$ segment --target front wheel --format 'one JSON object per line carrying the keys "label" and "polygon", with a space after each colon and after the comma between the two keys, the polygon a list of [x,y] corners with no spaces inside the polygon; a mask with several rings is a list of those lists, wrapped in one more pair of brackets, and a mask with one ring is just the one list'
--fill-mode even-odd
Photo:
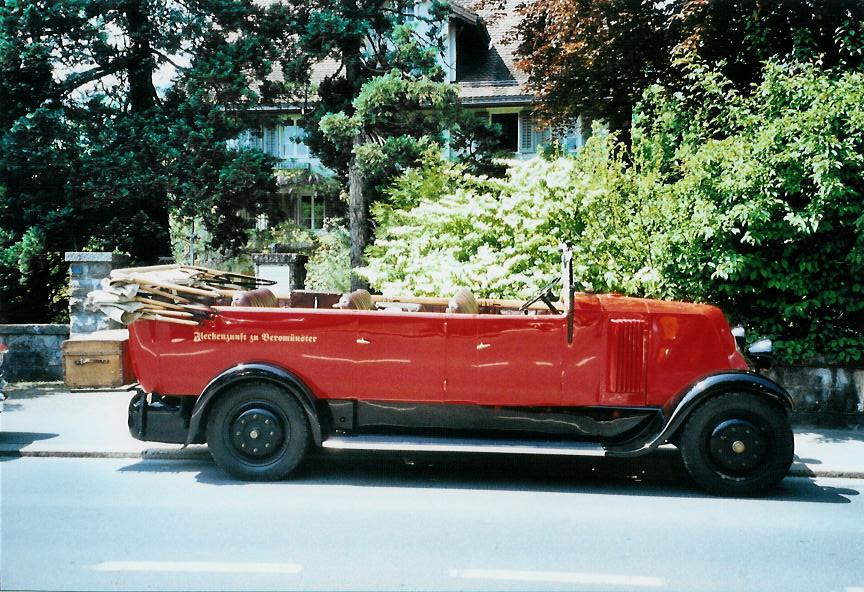
{"label": "front wheel", "polygon": [[744,495],[760,493],[776,485],[787,473],[794,456],[794,439],[786,414],[780,406],[746,393],[730,393],[715,397],[700,405],[687,420],[680,438],[680,447],[684,465],[694,481],[711,493],[726,495]]}
{"label": "front wheel", "polygon": [[308,423],[305,413],[293,395],[278,386],[266,383],[250,383],[237,386],[222,396],[208,417],[206,434],[208,447],[215,462],[230,475],[245,480],[271,481],[285,478],[302,460],[308,447],[309,437]]}

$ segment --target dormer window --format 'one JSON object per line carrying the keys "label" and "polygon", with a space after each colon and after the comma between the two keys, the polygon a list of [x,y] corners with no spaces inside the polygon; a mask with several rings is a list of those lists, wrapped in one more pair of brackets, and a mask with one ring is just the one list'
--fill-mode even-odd
{"label": "dormer window", "polygon": [[[482,18],[455,2],[450,2],[450,29],[453,36],[450,48],[451,54],[449,63],[454,70],[454,76],[453,81],[471,81],[490,76],[498,76],[502,75],[497,63],[490,63],[489,43],[491,39],[485,23]],[[512,78],[504,66],[503,77]]]}

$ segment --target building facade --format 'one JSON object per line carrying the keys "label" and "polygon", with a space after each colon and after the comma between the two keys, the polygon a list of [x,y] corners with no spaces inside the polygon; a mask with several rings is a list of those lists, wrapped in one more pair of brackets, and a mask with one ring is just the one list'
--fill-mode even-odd
{"label": "building facade", "polygon": [[[517,7],[522,0],[505,0],[505,2],[474,11],[461,4],[450,1],[447,20],[440,29],[444,49],[441,62],[449,82],[458,86],[462,105],[502,127],[502,147],[519,159],[535,158],[542,146],[553,141],[553,133],[533,112],[534,97],[527,89],[527,75],[516,67],[514,54],[515,44],[512,33],[520,18]],[[239,139],[240,145],[259,149],[278,158],[277,173],[280,179],[295,178],[301,171],[311,179],[330,174],[305,144],[301,119],[303,115],[298,108],[289,106],[274,106],[263,109],[260,129],[249,132]],[[340,204],[319,197],[314,185],[283,182],[281,191],[284,209],[296,223],[305,228],[320,229],[325,218],[341,215]],[[557,133],[554,139],[562,142],[568,150],[576,150],[584,144],[586,126],[580,117],[569,130]],[[421,17],[428,15],[429,2],[408,2],[402,9],[406,22],[416,21],[418,27],[429,27]],[[336,63],[322,63],[313,71],[313,82],[321,80],[336,71]]]}

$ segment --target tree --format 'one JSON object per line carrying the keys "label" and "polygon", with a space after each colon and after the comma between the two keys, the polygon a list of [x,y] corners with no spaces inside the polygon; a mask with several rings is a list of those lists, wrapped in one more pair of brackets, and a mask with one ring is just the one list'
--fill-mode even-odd
{"label": "tree", "polygon": [[[430,142],[443,142],[445,129],[457,140],[456,150],[477,141],[492,145],[494,131],[459,107],[456,90],[445,82],[439,56],[443,53],[441,28],[447,5],[434,0],[427,11],[406,18],[405,8],[415,9],[413,3],[395,3],[388,0],[324,0],[315,3],[293,0],[289,3],[294,19],[293,33],[299,48],[294,58],[282,64],[286,79],[294,88],[310,84],[312,67],[325,63],[335,64],[335,70],[318,84],[315,110],[306,122],[308,143],[324,164],[336,172],[348,185],[349,224],[352,269],[360,268],[370,233],[368,220],[369,204],[382,196],[384,188],[397,172],[415,163]],[[489,168],[492,149],[481,157],[471,153],[475,166]],[[357,276],[352,276],[352,285],[357,288],[363,281]]]}
{"label": "tree", "polygon": [[660,3],[649,0],[538,0],[522,6],[524,18],[519,25],[518,66],[528,72],[530,85],[545,112],[559,123],[568,124],[582,114],[607,120],[613,129],[627,133],[632,109],[646,86],[658,77],[668,62],[667,53],[673,43],[666,25],[671,18],[670,9],[673,3]]}
{"label": "tree", "polygon": [[[325,137],[350,149],[352,153],[348,168],[349,190],[349,222],[351,241],[351,268],[362,266],[367,239],[366,233],[368,210],[367,193],[379,193],[400,170],[414,164],[431,144],[439,147],[443,137],[443,128],[457,106],[457,90],[451,85],[421,77],[406,76],[396,69],[389,74],[372,79],[363,86],[359,95],[352,105],[354,112],[350,117],[344,112],[323,116],[320,125]],[[360,284],[355,280],[355,287]]]}
{"label": "tree", "polygon": [[603,118],[627,143],[633,108],[649,85],[659,83],[675,91],[683,88],[686,63],[694,61],[715,66],[742,92],[760,79],[762,63],[769,58],[796,57],[819,57],[823,67],[855,69],[863,63],[864,2],[827,2],[820,0],[782,0],[774,3],[755,0],[673,0],[667,3],[644,0],[538,0],[523,4],[524,19],[518,27],[520,66],[529,73],[529,82],[549,118],[566,125],[581,113]]}
{"label": "tree", "polygon": [[[252,215],[268,204],[273,187],[272,160],[258,153],[234,150],[229,143],[248,124],[246,109],[259,99],[252,82],[265,79],[283,46],[286,11],[277,6],[265,9],[248,0],[200,0],[189,2],[146,0],[59,0],[47,3],[24,0],[9,0],[0,7],[0,147],[0,272],[6,278],[0,298],[8,306],[0,315],[20,321],[62,317],[62,300],[52,296],[64,282],[61,260],[63,250],[110,250],[130,253],[134,261],[151,261],[170,254],[168,211],[184,216],[203,216],[217,247],[234,248],[245,242],[245,212]],[[23,252],[41,253],[50,271],[38,272],[22,260]]]}

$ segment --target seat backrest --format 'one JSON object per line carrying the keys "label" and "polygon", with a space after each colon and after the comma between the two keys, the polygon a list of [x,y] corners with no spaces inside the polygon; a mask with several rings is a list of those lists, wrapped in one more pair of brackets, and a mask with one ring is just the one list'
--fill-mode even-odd
{"label": "seat backrest", "polygon": [[447,312],[453,313],[470,314],[479,314],[479,306],[474,296],[468,288],[459,288],[448,303]]}
{"label": "seat backrest", "polygon": [[265,307],[269,308],[278,307],[278,300],[272,291],[265,287],[244,292],[235,298],[232,303],[233,306],[252,307]]}
{"label": "seat backrest", "polygon": [[338,303],[333,306],[336,308],[362,310],[373,310],[373,302],[370,293],[364,289],[359,289],[347,294],[343,294]]}

